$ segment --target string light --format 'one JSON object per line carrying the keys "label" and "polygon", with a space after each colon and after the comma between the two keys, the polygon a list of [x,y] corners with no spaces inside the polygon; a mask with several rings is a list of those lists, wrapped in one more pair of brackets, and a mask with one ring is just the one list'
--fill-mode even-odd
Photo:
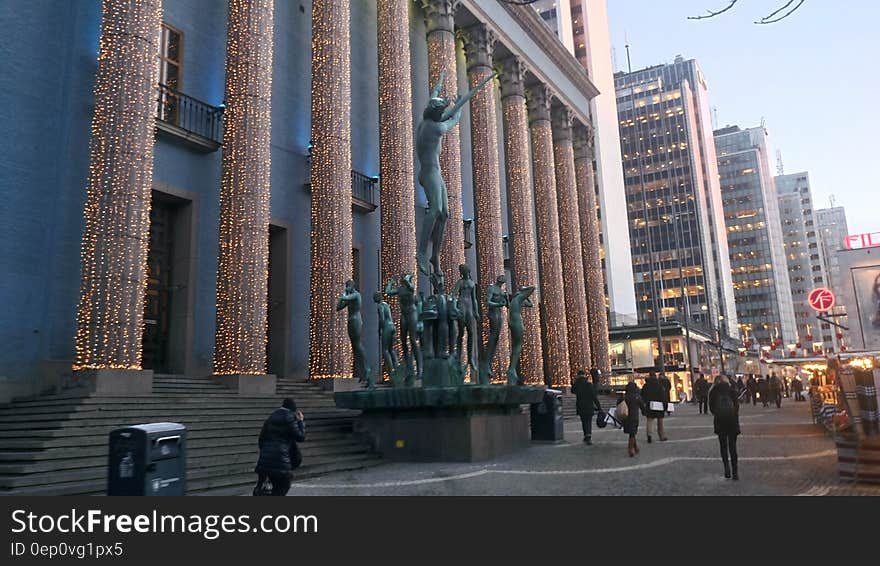
{"label": "string light", "polygon": [[[380,287],[392,278],[408,272],[417,275],[415,260],[416,251],[415,198],[413,179],[414,162],[413,155],[413,131],[411,121],[400,118],[412,115],[412,93],[410,77],[411,68],[408,7],[405,2],[394,0],[377,0],[378,58],[380,177],[382,181],[380,196],[381,230]],[[389,301],[393,320],[400,321],[400,309],[398,301]],[[395,346],[402,360],[402,343],[397,339]]]}
{"label": "string light", "polygon": [[572,142],[572,111],[564,106],[556,106],[552,112],[553,142],[557,195],[557,205],[559,217],[560,246],[562,265],[569,361],[572,382],[578,370],[588,371],[591,363],[590,344],[583,265],[583,260],[577,190],[575,180],[573,147]]}
{"label": "string light", "polygon": [[312,81],[311,138],[313,145],[311,171],[311,248],[309,346],[309,375],[311,379],[352,377],[352,357],[348,342],[345,316],[336,312],[335,305],[344,283],[352,274],[351,151],[350,19],[350,3],[336,0],[312,0]]}
{"label": "string light", "polygon": [[566,308],[562,277],[562,262],[560,252],[560,239],[550,115],[550,91],[545,85],[536,85],[529,88],[527,98],[532,146],[532,156],[534,176],[534,186],[542,295],[544,342],[546,357],[545,373],[553,386],[564,386],[569,382],[570,370],[567,348]]}
{"label": "string light", "polygon": [[[478,287],[484,291],[495,282],[498,275],[505,273],[501,218],[501,205],[495,87],[494,83],[485,86],[475,93],[469,104],[470,108],[474,198],[476,225]],[[482,23],[461,32],[467,60],[470,89],[474,87],[487,77],[494,73],[492,66],[492,52],[495,41],[494,33]],[[501,309],[502,324],[492,368],[494,381],[506,381],[506,371],[509,364],[509,338],[506,309]],[[484,346],[490,331],[490,321],[488,315],[482,318],[482,333]],[[488,312],[483,292],[482,312]]]}
{"label": "string light", "polygon": [[273,0],[230,0],[228,8],[224,144],[220,196],[220,212],[214,364],[214,373],[218,375],[265,375],[267,328],[268,244],[270,203],[271,153],[271,108],[273,44]]}
{"label": "string light", "polygon": [[89,181],[84,209],[84,229],[81,252],[82,269],[81,288],[77,317],[74,370],[111,368],[141,370],[144,303],[147,280],[146,268],[149,238],[155,119],[155,95],[158,76],[158,42],[162,18],[161,0],[127,2],[104,0],[102,4],[102,26],[95,91],[95,108],[91,128],[90,164]]}
{"label": "string light", "polygon": [[590,334],[592,365],[601,371],[606,386],[611,374],[608,325],[603,273],[600,256],[599,226],[593,168],[594,151],[592,127],[588,126],[581,126],[574,129],[574,154],[575,174],[578,191],[578,207],[579,211],[588,318]]}
{"label": "string light", "polygon": [[[429,88],[433,88],[439,78],[441,71],[444,72],[444,83],[441,96],[454,100],[458,94],[458,80],[456,56],[456,43],[454,33],[454,14],[460,4],[459,0],[422,0],[422,5],[425,12],[429,70]],[[447,189],[449,214],[444,240],[440,255],[441,270],[448,279],[458,272],[458,266],[465,263],[463,215],[462,210],[462,184],[460,158],[460,132],[458,125],[444,134],[440,157],[441,172]]]}
{"label": "string light", "polygon": [[[506,176],[510,217],[510,241],[512,245],[512,291],[525,286],[537,286],[532,300],[536,306],[540,303],[539,283],[536,250],[534,212],[531,169],[529,159],[528,120],[524,90],[524,80],[525,66],[519,58],[511,57],[499,62],[504,131]],[[535,307],[522,309],[524,332],[519,374],[526,384],[543,383],[544,368],[540,329],[540,310]]]}

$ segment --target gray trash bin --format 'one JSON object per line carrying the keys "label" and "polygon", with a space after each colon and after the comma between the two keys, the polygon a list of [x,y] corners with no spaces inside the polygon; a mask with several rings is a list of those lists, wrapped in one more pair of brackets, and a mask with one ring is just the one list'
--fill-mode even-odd
{"label": "gray trash bin", "polygon": [[546,389],[542,402],[532,404],[530,409],[531,425],[531,440],[550,441],[557,441],[564,439],[563,399],[561,390]]}
{"label": "gray trash bin", "polygon": [[183,424],[165,422],[144,424],[121,428],[112,431],[109,436],[107,495],[167,496],[186,495],[186,428]]}

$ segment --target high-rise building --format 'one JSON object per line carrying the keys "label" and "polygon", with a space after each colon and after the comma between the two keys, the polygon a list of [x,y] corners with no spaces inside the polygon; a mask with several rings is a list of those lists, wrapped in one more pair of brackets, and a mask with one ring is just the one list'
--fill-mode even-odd
{"label": "high-rise building", "polygon": [[628,73],[616,73],[615,79],[638,313],[640,321],[656,320],[653,305],[655,293],[660,300],[661,317],[688,316],[691,321],[722,329],[728,336],[739,337],[711,121],[707,84],[697,62],[679,57],[671,64],[655,66]]}
{"label": "high-rise building", "polygon": [[835,349],[834,332],[822,329],[823,322],[816,318],[817,312],[810,307],[807,300],[810,292],[816,287],[824,287],[829,284],[823,249],[821,245],[816,211],[813,207],[813,199],[808,172],[799,172],[775,177],[784,245],[797,327],[797,338],[801,345],[801,354],[822,353]]}
{"label": "high-rise building", "polygon": [[625,227],[627,223],[627,212],[614,91],[614,74],[607,11],[607,0],[540,0],[532,5],[547,25],[556,32],[560,40],[582,65],[599,91],[598,95],[591,100],[589,110],[595,132],[595,163],[601,236],[601,254],[604,271],[610,310],[615,313],[634,316],[636,311],[635,292],[630,274],[631,264],[629,234]]}
{"label": "high-rise building", "polygon": [[795,316],[783,244],[777,199],[770,167],[768,133],[763,126],[742,129],[738,126],[729,126],[715,131],[715,142],[736,308],[741,331],[756,347],[764,349],[764,354],[777,358],[787,354],[787,346],[793,349],[796,345]]}
{"label": "high-rise building", "polygon": [[[831,207],[824,209],[817,209],[816,214],[818,226],[819,241],[825,263],[825,270],[832,290],[837,297],[842,297],[844,290],[844,278],[848,276],[841,269],[838,253],[846,249],[845,242],[846,237],[849,233],[845,211],[844,207]],[[839,316],[834,317],[834,321],[843,326],[847,326],[847,310],[845,304],[839,301],[831,313]],[[823,322],[823,333],[833,334],[839,346],[840,336],[845,334],[841,330]]]}

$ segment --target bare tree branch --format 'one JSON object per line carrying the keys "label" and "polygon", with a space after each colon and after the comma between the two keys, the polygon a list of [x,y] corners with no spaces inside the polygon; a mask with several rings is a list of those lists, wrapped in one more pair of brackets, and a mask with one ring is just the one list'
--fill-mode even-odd
{"label": "bare tree branch", "polygon": [[686,19],[693,20],[699,20],[711,18],[717,16],[726,12],[731,9],[737,4],[738,0],[731,0],[729,4],[724,8],[718,11],[714,11],[708,10],[708,13],[706,15],[694,16],[690,16]]}
{"label": "bare tree branch", "polygon": [[777,10],[765,17],[754,23],[761,25],[776,23],[788,17],[801,7],[804,4],[805,0],[799,0],[796,5],[783,15],[773,19],[775,15],[784,10],[796,0],[790,0],[786,4]]}

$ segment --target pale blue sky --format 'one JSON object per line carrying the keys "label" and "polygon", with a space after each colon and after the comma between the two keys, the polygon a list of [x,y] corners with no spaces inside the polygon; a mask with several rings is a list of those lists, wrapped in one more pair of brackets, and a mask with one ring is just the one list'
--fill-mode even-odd
{"label": "pale blue sky", "polygon": [[[734,124],[749,128],[765,120],[773,150],[781,149],[786,173],[809,171],[817,209],[829,206],[829,195],[835,195],[837,206],[845,206],[850,233],[880,231],[880,142],[880,71],[877,64],[880,53],[880,3],[873,0],[808,0],[790,18],[771,25],[756,25],[752,23],[784,4],[784,0],[741,0],[733,10],[710,20],[692,21],[685,18],[727,5],[728,0],[607,0],[611,33],[617,70],[626,70],[625,35],[629,39],[633,70],[670,61],[678,54],[698,61],[708,81],[711,106],[717,107],[717,127]],[[772,155],[773,175],[777,162]]]}

